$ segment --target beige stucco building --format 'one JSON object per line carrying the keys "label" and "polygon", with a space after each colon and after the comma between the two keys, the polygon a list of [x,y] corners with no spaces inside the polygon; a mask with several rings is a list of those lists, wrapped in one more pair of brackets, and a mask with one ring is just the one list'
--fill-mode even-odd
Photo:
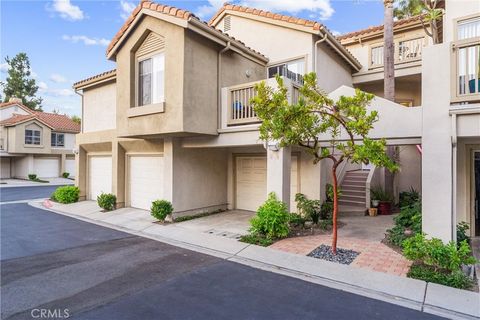
{"label": "beige stucco building", "polygon": [[[336,38],[323,24],[226,3],[207,24],[187,11],[144,1],[135,10],[114,38],[107,50],[107,58],[116,62],[116,69],[78,82],[73,86],[83,97],[83,132],[77,136],[77,182],[83,199],[94,199],[102,192],[113,192],[117,197],[119,205],[148,209],[154,199],[167,199],[173,203],[176,216],[220,209],[255,210],[266,198],[268,192],[274,192],[295,211],[294,194],[301,192],[312,198],[324,198],[325,185],[329,182],[329,162],[314,165],[311,157],[295,148],[278,149],[275,144],[264,144],[258,137],[258,120],[250,103],[255,84],[262,80],[274,85],[274,75],[281,74],[288,88],[290,101],[296,102],[304,73],[315,71],[321,88],[333,98],[353,94],[354,86],[377,95],[369,108],[380,112],[380,120],[372,131],[372,137],[386,138],[389,145],[395,146],[401,170],[394,178],[395,195],[412,187],[424,193],[424,228],[430,234],[446,240],[451,239],[454,222],[463,220],[475,225],[474,203],[475,185],[473,151],[479,145],[480,125],[474,102],[480,100],[478,88],[466,99],[463,93],[452,100],[451,84],[456,82],[451,51],[459,21],[470,21],[480,30],[478,5],[463,6],[456,1],[446,1],[446,15],[443,21],[442,44],[433,45],[417,18],[396,22],[395,26],[397,95],[395,103],[382,98],[383,85],[382,25]],[[385,185],[386,173],[382,169],[346,163],[339,171],[340,182],[352,170],[365,170],[365,180],[351,188],[345,183],[342,205],[364,209],[370,205],[370,186]],[[473,47],[478,61],[479,33],[466,42]],[[431,198],[438,187],[449,194],[440,200]],[[453,135],[451,129],[455,123],[458,142],[452,149]],[[454,196],[453,188],[464,188],[466,196]],[[439,172],[446,173],[439,184]],[[451,107],[453,100],[462,107]],[[472,20],[454,20],[461,16]],[[443,68],[442,78],[435,76]],[[455,172],[457,184],[451,184]],[[459,155],[453,164],[453,153]]]}
{"label": "beige stucco building", "polygon": [[0,154],[1,166],[0,171],[2,179],[9,178],[18,178],[27,179],[29,174],[35,174],[39,177],[44,178],[60,177],[66,171],[71,177],[75,177],[75,157],[74,153],[75,143],[75,135],[80,132],[80,125],[74,122],[68,116],[56,114],[34,111],[21,104],[21,101],[14,98],[9,102],[0,104]]}

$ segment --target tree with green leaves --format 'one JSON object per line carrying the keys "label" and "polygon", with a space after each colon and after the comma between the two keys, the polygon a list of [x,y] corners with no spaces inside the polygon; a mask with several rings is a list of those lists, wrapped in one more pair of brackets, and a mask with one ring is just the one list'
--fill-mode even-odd
{"label": "tree with green leaves", "polygon": [[395,18],[400,19],[404,19],[413,17],[421,14],[424,13],[425,7],[423,0],[395,0],[396,4],[393,13]]}
{"label": "tree with green leaves", "polygon": [[299,146],[306,152],[314,157],[314,165],[325,159],[330,159],[333,163],[331,174],[333,183],[334,206],[332,219],[333,223],[332,252],[336,255],[337,249],[338,184],[337,177],[337,168],[344,161],[355,163],[373,164],[394,171],[398,169],[397,165],[385,153],[386,143],[385,139],[375,140],[367,137],[378,117],[377,111],[367,111],[367,107],[374,96],[356,89],[354,96],[350,97],[341,96],[336,102],[329,98],[317,85],[316,73],[311,73],[304,76],[304,84],[300,91],[300,97],[297,103],[289,103],[287,95],[288,89],[284,86],[283,79],[277,76],[278,89],[273,89],[262,82],[256,86],[257,95],[252,99],[255,112],[262,123],[260,127],[260,139],[264,141],[276,141],[280,147],[293,146]]}
{"label": "tree with green leaves", "polygon": [[8,102],[10,98],[15,97],[21,99],[24,105],[33,110],[41,111],[42,98],[36,96],[39,87],[36,85],[36,81],[31,76],[31,69],[29,59],[26,53],[21,52],[12,58],[6,57],[5,60],[8,65],[8,74],[6,81],[3,85],[4,101]]}
{"label": "tree with green leaves", "polygon": [[81,124],[81,118],[79,116],[75,115],[73,115],[72,117],[71,115],[71,120],[76,123],[79,124]]}

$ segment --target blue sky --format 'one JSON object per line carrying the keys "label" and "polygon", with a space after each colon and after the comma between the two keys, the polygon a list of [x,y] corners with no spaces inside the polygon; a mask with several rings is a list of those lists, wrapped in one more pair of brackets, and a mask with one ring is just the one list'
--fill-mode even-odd
{"label": "blue sky", "polygon": [[[3,0],[0,3],[0,78],[3,82],[6,77],[5,56],[12,56],[22,51],[28,54],[35,79],[40,87],[38,95],[44,98],[43,107],[44,111],[58,110],[62,113],[80,115],[81,98],[72,91],[72,83],[115,67],[113,62],[106,60],[105,55],[106,46],[139,1],[130,0],[100,1],[91,0],[87,1],[63,0],[40,1]],[[237,0],[230,3],[240,3],[255,7],[320,21],[334,32],[343,33],[383,23],[383,0]],[[208,20],[224,0],[157,1],[194,12],[204,20]]]}

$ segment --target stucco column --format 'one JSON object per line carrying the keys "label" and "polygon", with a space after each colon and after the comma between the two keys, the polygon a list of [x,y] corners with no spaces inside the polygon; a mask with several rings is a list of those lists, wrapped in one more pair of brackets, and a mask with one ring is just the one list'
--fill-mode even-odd
{"label": "stucco column", "polygon": [[87,173],[87,153],[85,149],[80,146],[78,148],[78,154],[75,155],[75,164],[76,168],[75,185],[80,189],[79,200],[86,200],[86,195]]}
{"label": "stucco column", "polygon": [[173,196],[173,186],[174,180],[173,175],[174,147],[175,140],[172,138],[164,138],[164,174],[163,185],[164,199],[170,201],[173,205],[175,209],[175,206]]}
{"label": "stucco column", "polygon": [[126,172],[125,167],[125,160],[126,156],[125,154],[125,150],[117,141],[113,141],[112,144],[112,192],[116,195],[117,199],[117,208],[125,207],[125,176]]}
{"label": "stucco column", "polygon": [[63,154],[62,152],[61,156],[60,167],[60,171],[59,176],[62,177],[63,173],[67,171],[65,171],[66,169],[66,154]]}
{"label": "stucco column", "polygon": [[277,151],[270,150],[273,146],[269,146],[267,149],[267,194],[273,192],[277,195],[278,199],[284,202],[287,206],[288,210],[290,210],[290,188],[291,166],[291,147],[282,148]]}

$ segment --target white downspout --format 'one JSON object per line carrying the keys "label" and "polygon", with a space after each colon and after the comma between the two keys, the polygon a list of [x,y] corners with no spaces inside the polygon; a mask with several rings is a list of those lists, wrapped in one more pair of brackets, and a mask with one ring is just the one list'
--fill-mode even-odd
{"label": "white downspout", "polygon": [[222,79],[221,74],[222,70],[221,65],[221,58],[222,54],[231,49],[231,43],[232,42],[228,41],[226,46],[220,52],[219,50],[217,61],[218,64],[217,69],[217,87],[218,85],[217,92],[217,106],[218,110],[217,115],[217,128],[221,128],[222,122],[222,116],[221,95],[221,89],[222,91],[221,84]]}
{"label": "white downspout", "polygon": [[457,118],[456,114],[451,114],[452,146],[452,190],[451,194],[452,210],[451,222],[452,226],[452,241],[456,241],[456,222],[457,214],[456,205],[457,183],[457,124]]}
{"label": "white downspout", "polygon": [[81,133],[85,132],[84,131],[83,128],[84,130],[84,96],[82,92],[81,94],[78,90],[74,90],[74,92],[80,96],[81,96],[81,103],[82,107],[81,116]]}
{"label": "white downspout", "polygon": [[327,40],[327,36],[328,36],[327,32],[324,32],[323,37],[322,39],[318,40],[314,43],[314,55],[313,62],[314,60],[313,72],[317,73],[317,54],[318,44],[319,44]]}

